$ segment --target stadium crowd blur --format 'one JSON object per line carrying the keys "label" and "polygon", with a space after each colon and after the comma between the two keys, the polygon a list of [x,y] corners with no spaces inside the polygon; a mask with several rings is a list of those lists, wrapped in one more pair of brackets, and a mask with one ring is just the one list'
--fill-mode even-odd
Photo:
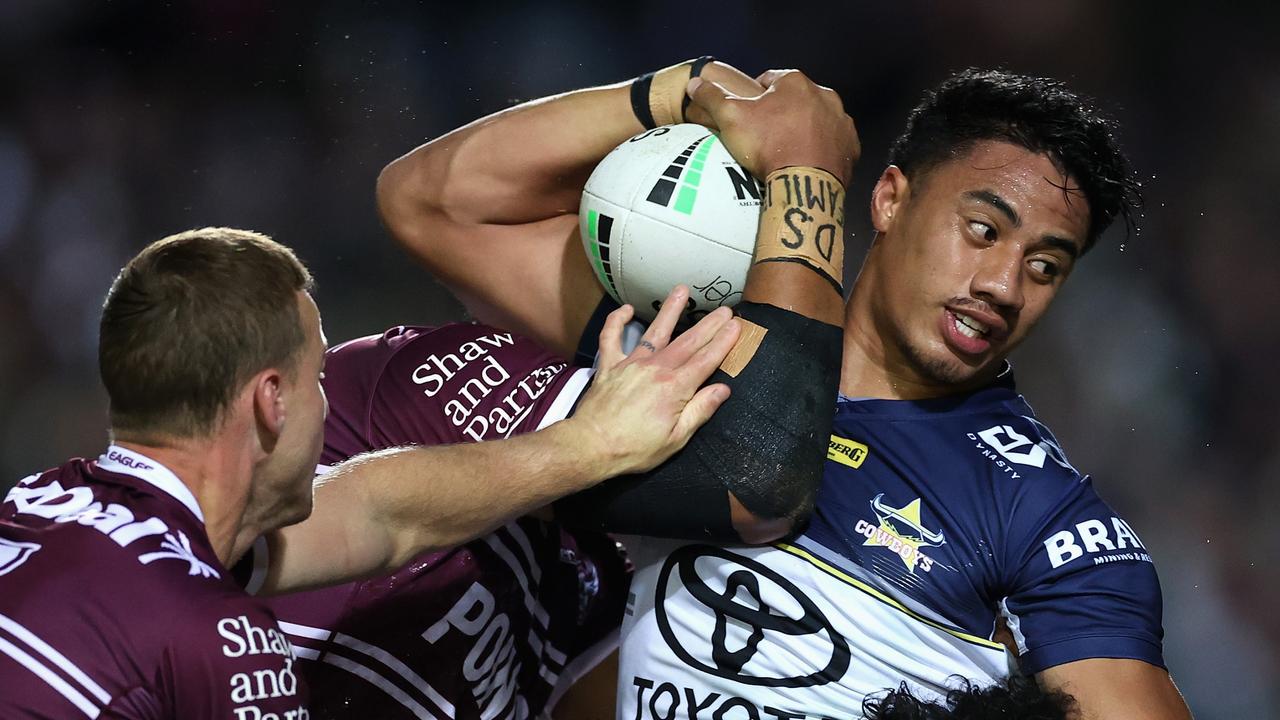
{"label": "stadium crowd blur", "polygon": [[864,153],[850,190],[851,259],[872,237],[863,206],[891,141],[921,91],[953,70],[974,64],[1058,77],[1098,99],[1122,121],[1122,138],[1145,182],[1147,204],[1136,235],[1115,227],[1077,270],[1045,324],[1014,357],[1021,387],[1072,457],[1139,532],[1157,562],[1165,592],[1166,659],[1199,719],[1271,716],[1280,699],[1280,576],[1270,566],[1280,555],[1280,431],[1275,361],[1280,355],[1280,211],[1280,56],[1270,41],[1280,14],[1165,2],[710,4],[655,0],[644,5],[302,2],[272,9],[248,0],[161,3],[88,0],[5,0],[0,9],[0,490],[72,455],[96,455],[104,445],[105,405],[95,365],[98,309],[116,269],[147,242],[185,228],[223,224],[263,231],[295,247],[319,278],[319,299],[331,342],[406,322],[425,324],[460,317],[461,307],[389,243],[372,207],[375,176],[386,162],[415,143],[518,100],[625,78],[691,56],[712,53],[750,72],[793,65],[840,92],[860,129]]}

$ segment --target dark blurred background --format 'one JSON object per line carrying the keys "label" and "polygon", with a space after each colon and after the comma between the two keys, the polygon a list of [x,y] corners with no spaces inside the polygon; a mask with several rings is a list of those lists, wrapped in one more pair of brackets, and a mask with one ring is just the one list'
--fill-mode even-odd
{"label": "dark blurred background", "polygon": [[317,2],[276,6],[244,0],[168,3],[91,0],[3,0],[0,8],[0,488],[73,455],[95,455],[104,447],[105,404],[95,367],[97,309],[116,270],[147,242],[192,226],[230,225],[263,231],[295,247],[317,274],[328,336],[334,342],[403,322],[429,323],[462,317],[461,307],[389,242],[375,215],[372,192],[378,171],[393,157],[460,124],[525,99],[620,79],[707,52],[752,72],[795,66],[841,93],[861,132],[864,154],[851,189],[852,259],[871,238],[863,206],[896,132],[922,90],[965,65],[994,66],[1065,79],[1119,117],[1123,140],[1144,180],[1147,203],[1136,235],[1115,228],[1079,267],[1047,320],[1015,359],[1022,388],[1080,466],[1141,534],[1157,562],[1165,589],[1166,658],[1199,719],[1274,717],[1280,700],[1280,580],[1269,565],[1280,556],[1274,513],[1280,510],[1277,358],[1280,322],[1280,54],[1274,48],[1280,16],[1272,3],[1253,12],[1227,3],[1069,2],[700,3],[659,0],[645,4]]}

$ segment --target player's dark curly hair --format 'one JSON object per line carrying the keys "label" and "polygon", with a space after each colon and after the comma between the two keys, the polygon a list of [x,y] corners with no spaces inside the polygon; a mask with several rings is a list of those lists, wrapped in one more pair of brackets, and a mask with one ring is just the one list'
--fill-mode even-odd
{"label": "player's dark curly hair", "polygon": [[970,68],[956,74],[926,93],[921,103],[911,112],[905,129],[891,147],[889,162],[898,166],[909,179],[922,178],[937,165],[966,153],[980,140],[1004,140],[1047,155],[1077,184],[1090,205],[1090,226],[1083,250],[1089,250],[1118,214],[1124,218],[1127,230],[1134,227],[1133,210],[1142,204],[1141,186],[1115,137],[1116,124],[1083,97],[1069,90],[1063,82],[1000,71]]}
{"label": "player's dark curly hair", "polygon": [[865,720],[1073,720],[1078,717],[1078,709],[1073,697],[1061,691],[1041,689],[1034,679],[1021,676],[1011,676],[1005,684],[980,687],[963,678],[954,678],[955,685],[947,694],[944,703],[923,701],[912,694],[905,682],[897,689],[869,696],[863,702],[863,713]]}

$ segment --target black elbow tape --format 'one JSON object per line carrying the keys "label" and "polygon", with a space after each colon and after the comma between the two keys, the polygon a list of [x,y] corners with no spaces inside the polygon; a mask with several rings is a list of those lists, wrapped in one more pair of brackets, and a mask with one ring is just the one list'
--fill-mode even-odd
{"label": "black elbow tape", "polygon": [[755,354],[735,378],[717,369],[709,381],[728,383],[734,392],[708,423],[695,434],[686,447],[661,466],[646,473],[611,479],[593,488],[563,499],[556,504],[557,518],[569,524],[621,533],[727,542],[740,540],[730,521],[728,491],[758,518],[799,520],[809,513],[823,470],[837,396],[842,346],[842,329],[774,306],[743,302],[736,307],[737,315],[768,330]]}

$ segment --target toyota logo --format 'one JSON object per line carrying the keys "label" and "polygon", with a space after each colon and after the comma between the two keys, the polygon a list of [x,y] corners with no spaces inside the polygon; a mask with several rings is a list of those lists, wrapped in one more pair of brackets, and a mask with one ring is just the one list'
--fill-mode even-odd
{"label": "toyota logo", "polygon": [[[715,546],[689,545],[677,549],[668,556],[661,570],[656,589],[656,616],[658,628],[669,647],[686,664],[703,672],[744,684],[769,687],[808,687],[836,681],[847,671],[850,661],[849,645],[814,602],[794,584],[775,571],[752,559]],[[814,661],[826,664],[807,675],[781,677],[744,673],[743,669],[759,652],[763,641],[784,644],[790,639],[808,637],[824,650]],[[680,586],[675,592],[686,593],[692,599],[684,601],[700,604],[715,616],[711,638],[671,624],[666,607],[668,586],[673,573],[678,573]],[[701,558],[715,558],[725,573],[723,591],[713,589],[699,574],[696,563]],[[800,607],[800,617],[774,610],[765,597],[789,598],[789,605]],[[745,642],[735,649],[729,649],[730,624],[735,628],[748,628]],[[745,604],[737,599],[746,596]]]}

